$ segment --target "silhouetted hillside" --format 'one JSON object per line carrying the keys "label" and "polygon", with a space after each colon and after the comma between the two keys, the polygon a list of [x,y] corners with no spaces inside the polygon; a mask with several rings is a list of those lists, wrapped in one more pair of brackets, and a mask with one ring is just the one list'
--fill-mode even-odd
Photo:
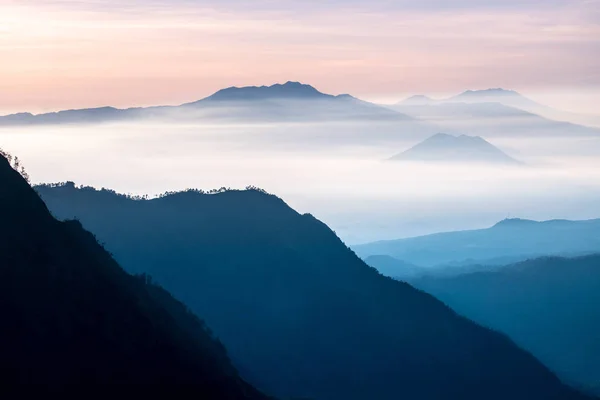
{"label": "silhouetted hillside", "polygon": [[398,279],[403,280],[409,277],[417,277],[423,275],[427,270],[426,268],[420,267],[386,255],[373,255],[364,259],[365,263],[375,268],[383,275]]}
{"label": "silhouetted hillside", "polygon": [[411,238],[375,242],[353,246],[354,250],[362,257],[373,255],[388,255],[412,263],[428,267],[441,264],[470,265],[479,263],[499,265],[512,263],[545,255],[563,255],[567,256],[582,255],[600,251],[600,219],[583,221],[552,220],[540,222],[518,219],[507,219],[487,229],[447,232]]}
{"label": "silhouetted hillside", "polygon": [[113,192],[79,189],[70,185],[37,188],[54,213],[61,218],[77,216],[87,228],[93,230],[130,272],[149,272],[206,320],[227,347],[233,360],[259,388],[284,397],[303,397],[327,400],[338,399],[568,399],[581,397],[562,385],[554,375],[529,354],[516,347],[508,338],[483,328],[457,315],[434,298],[407,285],[385,277],[366,265],[323,224],[310,215],[300,215],[278,198],[256,190],[230,191],[209,195],[196,192],[185,192],[151,200],[132,200]]}
{"label": "silhouetted hillside", "polygon": [[597,336],[600,331],[600,255],[592,255],[573,259],[555,258],[542,258],[504,267],[495,271],[467,274],[445,279],[429,277],[409,280],[414,285],[434,295],[460,313],[482,324],[506,333],[518,344],[532,353],[566,380],[588,388],[600,388],[600,341]]}
{"label": "silhouetted hillside", "polygon": [[[3,389],[15,384],[43,384],[55,387],[74,384],[92,385],[113,383],[136,384],[186,385],[185,389],[198,398],[233,399],[260,399],[265,398],[238,377],[221,343],[214,339],[203,323],[163,289],[150,283],[146,276],[133,277],[124,272],[111,257],[77,221],[59,222],[53,218],[40,198],[18,173],[11,168],[4,157],[0,157],[0,215],[2,222],[0,233],[0,314],[3,320],[0,335],[0,381]],[[141,394],[152,394],[156,389],[141,385],[136,391]],[[168,389],[172,395],[180,392],[179,386]]]}

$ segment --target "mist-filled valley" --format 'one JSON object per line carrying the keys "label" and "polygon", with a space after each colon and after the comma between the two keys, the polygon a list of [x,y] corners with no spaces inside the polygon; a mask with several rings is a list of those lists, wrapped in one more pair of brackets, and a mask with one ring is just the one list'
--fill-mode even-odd
{"label": "mist-filled valley", "polygon": [[[20,156],[35,183],[73,181],[77,184],[109,188],[125,193],[154,196],[162,192],[190,188],[210,189],[223,187],[240,188],[253,185],[277,194],[298,210],[312,213],[327,223],[347,242],[352,244],[426,234],[441,231],[487,227],[508,216],[542,220],[558,218],[583,219],[598,217],[597,205],[600,200],[600,129],[597,135],[550,131],[533,135],[508,127],[506,131],[483,134],[477,121],[468,122],[458,131],[441,123],[400,120],[314,121],[308,113],[306,121],[266,120],[261,122],[226,120],[165,121],[161,120],[93,123],[74,123],[0,127],[0,139],[2,147]],[[520,164],[512,165],[439,159],[398,162],[388,160],[440,132],[481,137]],[[520,125],[519,117],[507,116],[504,120]]]}

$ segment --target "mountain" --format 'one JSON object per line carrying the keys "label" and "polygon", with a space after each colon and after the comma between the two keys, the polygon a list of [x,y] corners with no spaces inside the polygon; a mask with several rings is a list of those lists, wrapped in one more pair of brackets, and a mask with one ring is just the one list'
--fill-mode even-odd
{"label": "mountain", "polygon": [[[403,114],[431,123],[440,124],[447,132],[456,133],[469,132],[486,137],[495,136],[505,137],[542,136],[596,136],[600,135],[600,129],[576,124],[565,118],[552,119],[553,116],[546,113],[537,113],[536,109],[519,107],[515,102],[505,101],[512,98],[509,94],[494,98],[469,94],[462,97],[425,103],[410,102],[406,103],[402,102],[389,107]],[[481,98],[481,102],[475,101]]]}
{"label": "mountain", "polygon": [[[476,264],[492,259],[504,258],[509,263],[520,261],[545,255],[560,255],[569,256],[600,252],[600,219],[580,221],[554,220],[541,222],[519,219],[506,219],[487,229],[461,231],[441,233],[411,238],[373,242],[352,247],[362,258],[374,255],[388,255],[408,262],[427,267],[452,263]],[[495,261],[496,265],[503,263]]]}
{"label": "mountain", "polygon": [[379,271],[382,275],[402,280],[410,277],[414,278],[423,275],[427,270],[423,268],[386,255],[373,255],[368,257],[364,260],[366,264],[373,267]]}
{"label": "mountain", "polygon": [[357,99],[349,95],[341,95],[335,96],[323,93],[311,86],[297,82],[289,82],[270,86],[233,87],[221,90],[206,98],[195,102],[185,104],[179,107],[191,115],[202,115],[202,118],[244,120],[285,120],[298,121],[306,119],[321,121],[372,120],[397,121],[411,120],[411,118],[390,109]]}
{"label": "mountain", "polygon": [[435,104],[436,100],[424,95],[414,95],[396,104],[401,105],[426,105]]}
{"label": "mountain", "polygon": [[108,107],[62,111],[35,115],[28,113],[19,113],[0,117],[0,126],[81,123],[96,123],[122,121],[159,120],[168,122],[211,121],[340,121],[357,120],[412,121],[410,117],[384,107],[360,100],[349,95],[341,95],[335,96],[322,93],[312,86],[295,82],[268,86],[234,87],[223,89],[201,100],[176,106],[157,106],[153,107],[120,109]]}
{"label": "mountain", "polygon": [[497,89],[475,90],[468,90],[456,96],[443,100],[445,102],[481,103],[492,102],[521,109],[547,118],[559,121],[564,121],[596,127],[600,127],[600,116],[571,113],[549,107],[532,100],[515,91],[496,88]]}
{"label": "mountain", "polygon": [[454,136],[442,133],[439,133],[417,144],[404,152],[390,158],[393,161],[411,161],[434,162],[479,163],[514,165],[519,165],[520,163],[507,155],[481,137],[464,135]]}
{"label": "mountain", "polygon": [[191,191],[169,194],[150,200],[136,200],[114,192],[66,185],[37,187],[55,216],[62,218],[76,217],[99,237],[129,271],[149,273],[203,317],[227,347],[234,362],[249,380],[261,389],[283,398],[296,397],[332,400],[387,399],[556,399],[574,399],[582,397],[566,387],[545,367],[502,335],[481,327],[458,315],[436,299],[403,283],[383,276],[365,264],[325,225],[309,214],[300,215],[278,198],[257,189],[241,191],[219,191],[213,194]]}
{"label": "mountain", "polygon": [[585,388],[600,388],[600,343],[596,334],[600,331],[600,255],[591,255],[572,259],[558,258],[541,258],[503,267],[495,271],[480,272],[447,278],[433,277],[422,277],[408,282],[435,296],[461,314],[479,323],[507,334],[519,345],[531,352],[566,381]]}
{"label": "mountain", "polygon": [[161,393],[155,385],[160,384],[171,393],[179,393],[182,384],[190,394],[203,398],[226,399],[267,399],[237,376],[221,343],[214,338],[206,326],[183,305],[145,276],[134,277],[126,273],[77,221],[60,222],[54,219],[38,195],[10,165],[4,157],[0,157],[0,217],[3,222],[0,231],[0,313],[3,323],[0,332],[0,382],[4,390],[14,385],[42,384],[45,389],[73,390],[74,385],[135,384],[139,394]]}
{"label": "mountain", "polygon": [[298,99],[302,100],[309,99],[333,99],[339,97],[322,93],[310,85],[289,81],[284,84],[275,84],[271,86],[262,86],[232,87],[220,90],[208,97],[192,104],[197,104],[200,102],[223,101],[231,102],[232,101],[245,101],[291,99]]}
{"label": "mountain", "polygon": [[489,88],[491,89],[479,90],[469,90],[443,101],[448,102],[496,102],[520,108],[520,106],[537,104],[535,102],[521,95],[516,91],[499,88]]}

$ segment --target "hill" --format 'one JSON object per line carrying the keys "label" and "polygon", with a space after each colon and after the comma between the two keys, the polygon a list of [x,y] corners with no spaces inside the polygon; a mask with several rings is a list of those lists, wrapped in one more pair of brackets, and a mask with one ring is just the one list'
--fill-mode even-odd
{"label": "hill", "polygon": [[482,138],[477,136],[469,136],[465,135],[455,136],[440,133],[428,138],[409,149],[391,158],[392,161],[446,162],[455,163],[479,163],[490,164],[519,165],[520,163],[503,152]]}
{"label": "hill", "polygon": [[600,255],[592,255],[573,259],[557,258],[541,258],[503,267],[495,271],[480,272],[447,278],[422,277],[410,280],[411,284],[434,295],[460,313],[484,325],[508,334],[515,342],[532,353],[567,381],[581,387],[600,388],[600,343],[597,339],[597,333],[600,329],[600,314],[598,310],[600,303]]}
{"label": "hill", "polygon": [[18,384],[42,384],[36,389],[71,391],[79,385],[135,384],[137,392],[145,395],[160,393],[158,385],[172,394],[181,393],[182,384],[193,395],[203,398],[226,399],[266,399],[260,393],[240,379],[230,362],[222,344],[215,339],[203,322],[189,312],[187,308],[159,286],[152,284],[147,276],[135,277],[127,274],[77,221],[59,222],[53,218],[40,198],[4,157],[0,157],[0,217],[3,222],[0,232],[0,312],[3,322],[0,332],[0,382],[4,390]]}
{"label": "hill", "polygon": [[107,190],[99,191],[67,185],[37,188],[55,215],[61,218],[77,217],[102,240],[120,262],[133,272],[148,272],[204,318],[227,347],[236,365],[259,388],[282,397],[301,397],[332,400],[419,398],[424,399],[569,399],[581,397],[561,384],[557,378],[531,355],[521,350],[504,336],[481,327],[459,316],[431,296],[382,275],[362,262],[328,227],[309,214],[300,215],[278,198],[255,189],[208,194],[192,191],[170,194],[151,200],[135,200]]}
{"label": "hill", "polygon": [[440,233],[412,238],[374,242],[351,247],[362,257],[373,255],[388,255],[414,264],[430,267],[442,264],[468,265],[487,262],[491,260],[494,265],[508,264],[527,259],[547,255],[581,255],[600,251],[600,219],[581,221],[553,220],[540,222],[520,219],[506,219],[489,228],[485,229]]}

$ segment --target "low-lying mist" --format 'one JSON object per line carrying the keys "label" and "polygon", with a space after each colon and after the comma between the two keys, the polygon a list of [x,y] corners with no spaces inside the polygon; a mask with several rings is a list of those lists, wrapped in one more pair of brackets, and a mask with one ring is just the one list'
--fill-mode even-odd
{"label": "low-lying mist", "polygon": [[111,188],[123,193],[156,195],[165,191],[192,187],[206,189],[223,187],[242,188],[248,185],[258,186],[281,197],[300,212],[310,212],[328,224],[349,244],[381,239],[405,237],[447,230],[486,227],[507,216],[537,219],[565,218],[580,219],[600,217],[600,138],[559,136],[543,137],[484,137],[512,157],[524,162],[524,166],[494,166],[482,164],[395,162],[385,160],[427,138],[430,133],[403,129],[401,122],[209,124],[163,124],[154,122],[146,124],[61,125],[0,129],[0,146],[21,158],[35,184],[70,180],[88,186]]}

